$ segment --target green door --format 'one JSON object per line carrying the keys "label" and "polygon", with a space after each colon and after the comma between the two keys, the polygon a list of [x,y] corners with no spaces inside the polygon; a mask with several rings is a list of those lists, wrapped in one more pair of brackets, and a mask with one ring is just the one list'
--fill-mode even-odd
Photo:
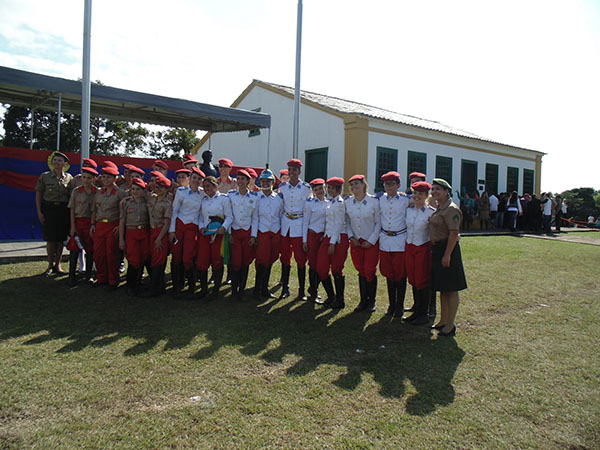
{"label": "green door", "polygon": [[305,161],[304,180],[308,182],[316,178],[322,178],[327,181],[327,170],[328,148],[318,148],[318,149],[305,150]]}
{"label": "green door", "polygon": [[461,175],[461,187],[460,191],[463,196],[467,193],[471,194],[477,191],[477,162],[468,160],[462,160]]}

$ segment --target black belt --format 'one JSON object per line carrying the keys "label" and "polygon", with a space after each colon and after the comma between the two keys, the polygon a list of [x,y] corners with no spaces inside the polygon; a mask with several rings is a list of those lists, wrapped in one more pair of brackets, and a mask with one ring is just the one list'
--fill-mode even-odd
{"label": "black belt", "polygon": [[391,237],[400,235],[406,233],[407,229],[405,227],[403,230],[397,231],[389,231],[382,229],[382,231],[386,236],[390,236]]}
{"label": "black belt", "polygon": [[47,205],[58,206],[67,206],[67,203],[69,202],[55,202],[45,201],[43,202]]}

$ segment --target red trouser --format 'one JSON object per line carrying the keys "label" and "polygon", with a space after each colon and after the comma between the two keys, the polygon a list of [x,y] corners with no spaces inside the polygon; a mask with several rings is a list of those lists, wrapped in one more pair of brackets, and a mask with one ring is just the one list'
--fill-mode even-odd
{"label": "red trouser", "polygon": [[407,276],[406,274],[405,259],[405,252],[398,251],[390,252],[380,250],[379,255],[380,260],[379,262],[379,266],[381,274],[392,281],[399,281]]}
{"label": "red trouser", "polygon": [[149,244],[149,234],[148,229],[127,228],[125,238],[126,242],[126,256],[129,263],[134,268],[138,269],[144,265],[148,259],[150,253]]}
{"label": "red trouser", "polygon": [[168,233],[165,233],[161,240],[162,246],[160,250],[156,250],[156,240],[160,233],[163,227],[156,227],[151,229],[150,241],[151,267],[155,267],[159,265],[165,264],[167,259],[169,249],[168,240]]}
{"label": "red trouser", "polygon": [[179,264],[183,263],[186,269],[187,270],[191,269],[194,263],[197,247],[197,237],[199,230],[197,225],[192,222],[185,224],[179,219],[177,219],[175,232],[178,243],[174,245],[171,245],[171,251],[173,255],[172,262],[175,264]]}
{"label": "red trouser", "polygon": [[431,252],[431,244],[428,242],[420,246],[416,246],[411,244],[406,244],[406,270],[409,283],[417,289],[423,289],[430,285],[432,259]]}
{"label": "red trouser", "polygon": [[94,261],[96,265],[97,273],[97,282],[103,284],[118,285],[119,280],[117,263],[118,235],[115,235],[114,231],[118,226],[118,220],[111,222],[97,222],[95,233],[93,237],[94,249]]}
{"label": "red trouser", "polygon": [[250,246],[248,243],[251,237],[251,228],[247,230],[239,229],[238,230],[232,229],[231,236],[232,234],[233,241],[230,245],[230,263],[233,269],[234,270],[238,271],[243,267],[249,267],[254,257],[254,247]]}
{"label": "red trouser", "polygon": [[[376,275],[378,259],[379,259],[379,248],[378,242],[369,248],[364,248],[359,245],[355,246],[350,244],[350,252],[353,263],[360,276],[364,276],[369,283]],[[365,242],[362,238],[360,242]]]}
{"label": "red trouser", "polygon": [[294,258],[299,268],[305,267],[307,259],[307,254],[303,250],[303,246],[302,237],[289,237],[289,230],[287,236],[281,236],[280,253],[281,254],[280,259],[282,264],[290,267],[291,263],[292,252],[293,250]]}
{"label": "red trouser", "polygon": [[317,233],[309,229],[308,231],[307,238],[308,251],[307,253],[308,263],[311,269],[316,270],[318,265],[317,260],[320,247],[324,234],[323,232]]}
{"label": "red trouser", "polygon": [[91,224],[91,218],[75,218],[75,225],[76,231],[87,254],[93,252],[93,241],[89,233]]}
{"label": "red trouser", "polygon": [[274,263],[279,255],[281,235],[279,233],[267,232],[258,232],[256,255],[256,265],[262,265],[266,267]]}
{"label": "red trouser", "polygon": [[334,254],[331,256],[328,255],[328,250],[330,243],[330,236],[325,236],[322,241],[318,253],[318,260],[316,269],[321,280],[324,280],[328,277],[330,268],[333,275],[343,275],[343,270],[347,256],[349,243],[348,238],[346,234],[340,234],[340,241],[335,246]]}
{"label": "red trouser", "polygon": [[221,253],[221,246],[224,235],[217,234],[213,242],[210,242],[214,235],[199,235],[196,260],[196,265],[200,271],[207,271],[211,265],[213,269],[219,269],[223,267],[223,259]]}

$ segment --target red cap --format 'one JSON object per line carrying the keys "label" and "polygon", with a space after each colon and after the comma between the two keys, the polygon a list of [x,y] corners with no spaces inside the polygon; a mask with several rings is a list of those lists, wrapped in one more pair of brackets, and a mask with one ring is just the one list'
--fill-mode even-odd
{"label": "red cap", "polygon": [[431,189],[431,185],[428,183],[424,181],[420,181],[411,185],[412,190],[420,192],[427,192]]}
{"label": "red cap", "polygon": [[133,178],[132,181],[132,185],[134,184],[139,186],[144,189],[146,188],[146,183],[142,180],[144,179],[138,178]]}
{"label": "red cap", "polygon": [[250,179],[252,178],[247,170],[243,169],[239,169],[237,173],[238,177],[240,175],[246,176],[249,180]]}
{"label": "red cap", "polygon": [[246,170],[251,177],[252,178],[257,178],[258,176],[255,170],[251,168],[247,168]]}
{"label": "red cap", "polygon": [[426,178],[426,175],[422,173],[418,172],[413,172],[409,174],[409,179],[416,178]]}
{"label": "red cap", "polygon": [[394,171],[390,171],[381,176],[381,180],[386,181],[400,181],[400,175],[399,173]]}
{"label": "red cap", "polygon": [[168,166],[166,162],[160,160],[156,160],[153,162],[153,166],[157,166],[163,169],[167,170],[168,168]]}
{"label": "red cap", "polygon": [[162,175],[161,176],[157,176],[156,181],[155,181],[157,185],[169,188],[170,186],[171,188],[171,181]]}
{"label": "red cap", "polygon": [[332,177],[327,180],[327,184],[333,186],[342,186],[344,183],[344,179],[340,177]]}
{"label": "red cap", "polygon": [[356,180],[364,180],[365,176],[361,174],[357,174],[353,176],[348,180],[349,183]]}
{"label": "red cap", "polygon": [[191,162],[198,162],[194,156],[190,154],[185,154],[183,163],[185,164]]}
{"label": "red cap", "polygon": [[206,178],[206,176],[204,172],[198,168],[197,167],[193,167],[191,171],[191,172],[195,173],[199,175],[203,178]]}
{"label": "red cap", "polygon": [[[176,174],[184,173],[190,176],[192,172],[191,170],[186,168],[182,168],[175,171]],[[158,173],[160,173],[159,171]],[[162,176],[162,173],[161,174]]]}
{"label": "red cap", "polygon": [[114,163],[112,161],[106,160],[103,162],[103,166],[106,167],[112,167],[110,168],[118,169],[118,166]]}
{"label": "red cap", "polygon": [[134,165],[129,165],[130,167],[129,166],[130,171],[138,173],[143,176],[145,175],[145,174],[144,170]]}
{"label": "red cap", "polygon": [[280,176],[285,175],[289,175],[289,173],[288,169],[282,169],[280,171],[279,170]]}
{"label": "red cap", "polygon": [[118,169],[109,165],[105,165],[102,169],[102,174],[108,174],[116,177],[117,175],[118,177],[119,173]]}
{"label": "red cap", "polygon": [[81,169],[82,173],[85,172],[93,175],[96,176],[98,175],[98,173],[94,168],[90,167],[82,167]]}
{"label": "red cap", "polygon": [[298,159],[291,159],[287,162],[287,166],[290,167],[294,167],[301,168],[302,166],[302,162]]}
{"label": "red cap", "polygon": [[325,184],[325,180],[322,178],[316,178],[311,181],[310,180],[310,185],[313,186],[317,186]]}
{"label": "red cap", "polygon": [[85,158],[81,161],[91,166],[95,169],[97,169],[97,163],[93,160],[89,158]]}
{"label": "red cap", "polygon": [[218,160],[219,165],[222,165],[231,168],[233,167],[233,164],[231,160],[226,158],[222,158]]}

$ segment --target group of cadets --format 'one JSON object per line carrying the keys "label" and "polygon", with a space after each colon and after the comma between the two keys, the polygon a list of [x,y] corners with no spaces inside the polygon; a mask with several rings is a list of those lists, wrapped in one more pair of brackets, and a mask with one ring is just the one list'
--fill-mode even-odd
{"label": "group of cadets", "polygon": [[[69,204],[71,221],[70,235],[77,244],[71,243],[69,285],[77,284],[75,269],[80,249],[86,252],[86,279],[91,280],[92,260],[96,268],[96,286],[108,285],[113,290],[119,285],[119,253],[124,254],[128,260],[127,295],[156,296],[165,293],[165,270],[168,254],[172,254],[171,263],[172,292],[176,299],[218,298],[224,273],[224,239],[228,240],[230,254],[227,277],[232,287],[231,294],[239,299],[244,298],[250,264],[254,261],[256,274],[252,296],[256,298],[272,297],[269,282],[272,265],[281,259],[280,299],[290,296],[289,281],[293,256],[297,267],[298,297],[335,309],[345,308],[345,283],[344,268],[349,248],[352,261],[358,273],[360,300],[354,311],[374,311],[376,306],[377,267],[387,282],[389,305],[386,314],[401,317],[404,313],[404,298],[408,279],[413,288],[413,315],[404,319],[416,324],[427,323],[435,306],[435,295],[430,288],[431,252],[429,245],[429,218],[435,210],[424,203],[431,187],[420,172],[411,174],[407,193],[400,193],[400,174],[390,171],[381,177],[385,191],[371,196],[364,174],[353,175],[348,181],[351,195],[343,197],[344,178],[315,179],[308,183],[300,179],[303,162],[292,158],[280,173],[281,182],[275,191],[276,176],[267,168],[258,174],[251,168],[237,170],[236,178],[231,178],[232,161],[226,158],[219,159],[219,177],[206,176],[193,156],[187,154],[175,182],[166,178],[167,164],[156,160],[148,182],[143,180],[144,170],[125,164],[123,177],[112,162],[106,160],[101,168],[91,159],[83,159],[81,175],[76,177]],[[151,278],[150,289],[140,291],[140,281],[145,267]],[[209,291],[208,269],[212,269],[213,288]],[[320,283],[325,291],[324,300],[317,294]],[[309,267],[307,296],[305,291],[307,263]],[[422,200],[416,208],[412,197]]]}

